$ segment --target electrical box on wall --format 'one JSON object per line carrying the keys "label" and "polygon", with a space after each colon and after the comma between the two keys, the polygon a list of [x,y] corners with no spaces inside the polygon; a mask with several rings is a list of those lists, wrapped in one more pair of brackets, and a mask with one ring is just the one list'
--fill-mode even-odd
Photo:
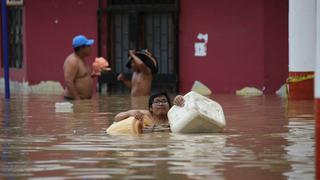
{"label": "electrical box on wall", "polygon": [[23,0],[6,0],[7,7],[8,6],[23,6]]}

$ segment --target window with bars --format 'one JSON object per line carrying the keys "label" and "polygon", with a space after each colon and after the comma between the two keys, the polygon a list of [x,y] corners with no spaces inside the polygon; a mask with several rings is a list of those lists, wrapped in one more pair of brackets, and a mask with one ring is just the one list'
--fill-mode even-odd
{"label": "window with bars", "polygon": [[[8,6],[7,9],[8,34],[9,46],[8,50],[10,51],[8,52],[9,58],[9,67],[11,68],[15,68],[19,69],[22,68],[23,64],[23,7],[21,6]],[[2,61],[2,68],[4,64]]]}

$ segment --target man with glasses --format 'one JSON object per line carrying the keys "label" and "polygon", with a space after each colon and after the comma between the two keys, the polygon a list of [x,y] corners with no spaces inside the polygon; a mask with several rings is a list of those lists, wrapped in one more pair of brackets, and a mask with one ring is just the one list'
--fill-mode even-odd
{"label": "man with glasses", "polygon": [[[148,102],[149,109],[147,110],[131,110],[117,114],[114,119],[116,121],[120,121],[126,119],[131,116],[135,117],[135,119],[143,121],[144,120],[144,116],[146,116],[152,121],[147,124],[150,126],[144,126],[144,132],[148,132],[163,131],[170,131],[170,126],[169,126],[167,113],[171,107],[171,101],[167,93],[163,92],[158,92],[151,95]],[[175,97],[174,101],[174,105],[183,106],[184,104],[183,96],[179,95]]]}

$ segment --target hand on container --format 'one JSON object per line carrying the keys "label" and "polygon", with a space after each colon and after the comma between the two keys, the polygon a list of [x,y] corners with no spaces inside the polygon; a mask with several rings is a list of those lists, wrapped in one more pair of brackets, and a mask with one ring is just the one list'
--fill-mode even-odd
{"label": "hand on container", "polygon": [[174,98],[173,103],[173,104],[178,106],[183,107],[184,105],[184,101],[185,103],[184,97],[182,95],[178,95]]}
{"label": "hand on container", "polygon": [[134,117],[136,117],[134,118],[140,121],[143,121],[144,114],[140,112],[137,112]]}

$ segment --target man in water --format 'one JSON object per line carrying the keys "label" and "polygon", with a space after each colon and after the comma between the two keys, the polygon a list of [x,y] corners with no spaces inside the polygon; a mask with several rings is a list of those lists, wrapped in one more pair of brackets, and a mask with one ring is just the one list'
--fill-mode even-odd
{"label": "man in water", "polygon": [[96,77],[94,73],[90,75],[89,70],[85,61],[85,58],[91,55],[91,47],[95,41],[91,39],[87,39],[84,35],[77,35],[73,39],[72,45],[75,51],[69,55],[66,59],[63,66],[65,82],[66,87],[64,93],[64,97],[66,100],[89,99],[92,97],[93,89],[93,77]]}
{"label": "man in water", "polygon": [[130,50],[129,53],[130,60],[126,66],[131,69],[133,70],[132,79],[130,80],[126,79],[123,73],[120,73],[117,78],[118,80],[123,82],[128,88],[131,88],[131,96],[149,96],[151,92],[151,88],[153,76],[157,71],[158,70],[157,66],[157,62],[150,52],[146,51],[148,50],[138,51]]}
{"label": "man in water", "polygon": [[[171,107],[171,101],[167,93],[163,92],[159,92],[151,95],[149,99],[149,109],[147,110],[131,110],[117,114],[114,118],[115,121],[120,121],[132,116],[139,120],[143,121],[145,115],[146,116],[152,121],[151,126],[147,128],[145,126],[144,131],[152,131],[150,132],[159,131],[170,131],[170,127],[169,125],[167,113]],[[179,95],[174,98],[173,104],[179,106],[184,106],[184,101],[183,96]]]}

